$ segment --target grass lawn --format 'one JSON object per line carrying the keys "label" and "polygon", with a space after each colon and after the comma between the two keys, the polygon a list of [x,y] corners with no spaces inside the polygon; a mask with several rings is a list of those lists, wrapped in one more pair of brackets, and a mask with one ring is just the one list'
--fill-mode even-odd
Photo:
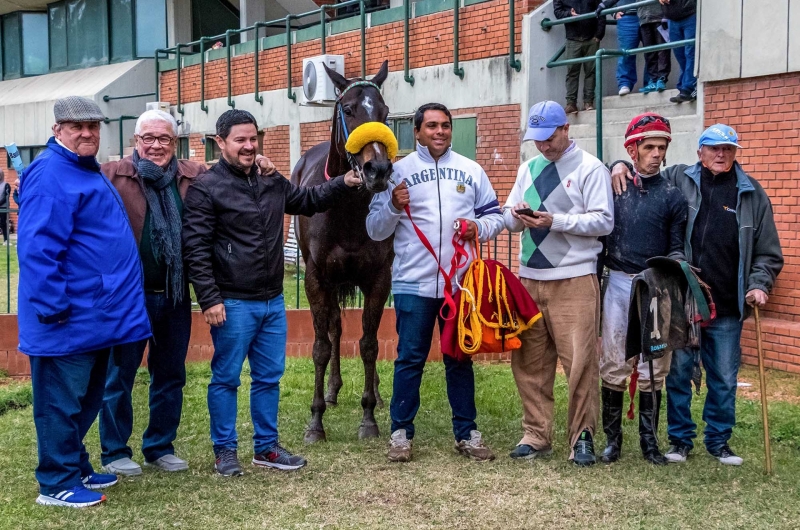
{"label": "grass lawn", "polygon": [[[342,360],[344,382],[339,406],[325,414],[329,442],[309,447],[301,444],[312,394],[313,366],[309,359],[289,359],[282,385],[280,427],[283,444],[306,455],[310,465],[295,473],[256,469],[247,464],[244,477],[224,479],[213,474],[206,401],[209,365],[190,364],[183,419],[176,444],[178,454],[189,459],[191,471],[173,475],[147,470],[140,477],[125,479],[108,491],[109,501],[99,508],[74,510],[35,506],[37,488],[33,473],[36,462],[35,434],[30,409],[8,410],[0,419],[0,528],[189,528],[193,529],[278,528],[704,528],[796,528],[800,523],[800,404],[773,400],[771,407],[775,476],[767,478],[762,474],[763,454],[759,401],[740,398],[732,445],[746,461],[742,468],[725,467],[706,455],[700,445],[686,464],[657,468],[643,462],[638,449],[636,424],[626,421],[623,459],[615,465],[580,469],[568,463],[565,442],[566,390],[564,376],[557,378],[555,453],[549,461],[513,462],[506,455],[520,437],[520,403],[508,364],[482,364],[476,367],[479,426],[499,457],[495,462],[475,463],[458,456],[452,451],[452,437],[442,363],[430,363],[426,368],[415,441],[415,460],[408,464],[388,464],[385,459],[389,422],[387,409],[378,411],[381,439],[358,442],[356,432],[360,419],[361,367],[358,361]],[[136,418],[133,445],[136,452],[146,418],[147,373],[140,373],[134,392]],[[252,454],[247,392],[240,392],[239,432],[242,462],[249,462]],[[796,398],[800,391],[797,377],[788,376],[781,381],[781,391]],[[390,396],[392,364],[379,363],[385,398]],[[96,425],[85,440],[97,467],[99,443]],[[755,382],[752,369],[742,376]],[[243,376],[243,391],[250,381]]]}
{"label": "grass lawn", "polygon": [[[12,239],[13,243],[9,246],[0,246],[0,313],[17,313],[17,288],[19,280],[19,269],[16,250],[16,239]],[[10,290],[10,305],[9,302],[9,288]]]}

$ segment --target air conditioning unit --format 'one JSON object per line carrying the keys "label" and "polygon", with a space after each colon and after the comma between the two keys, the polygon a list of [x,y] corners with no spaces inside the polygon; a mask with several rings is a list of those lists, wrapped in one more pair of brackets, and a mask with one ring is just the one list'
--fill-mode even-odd
{"label": "air conditioning unit", "polygon": [[160,110],[165,112],[170,113],[170,104],[167,102],[161,102],[158,101],[154,102],[146,102],[146,110]]}
{"label": "air conditioning unit", "polygon": [[301,104],[311,106],[333,106],[336,100],[338,95],[333,83],[330,79],[323,67],[323,64],[332,70],[344,76],[344,55],[331,55],[327,54],[303,59],[303,98]]}

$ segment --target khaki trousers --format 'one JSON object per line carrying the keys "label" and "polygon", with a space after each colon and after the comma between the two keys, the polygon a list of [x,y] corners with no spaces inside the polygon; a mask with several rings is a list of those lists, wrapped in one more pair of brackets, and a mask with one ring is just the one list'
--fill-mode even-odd
{"label": "khaki trousers", "polygon": [[581,432],[586,429],[594,433],[599,412],[599,362],[598,339],[600,312],[600,293],[596,274],[561,280],[541,281],[522,278],[521,281],[540,309],[542,316],[529,330],[520,335],[522,347],[512,352],[512,370],[523,405],[523,422],[524,435],[519,443],[541,449],[552,446],[554,403],[553,392],[557,361],[560,359],[566,374],[568,386],[568,436],[570,449],[574,446]]}

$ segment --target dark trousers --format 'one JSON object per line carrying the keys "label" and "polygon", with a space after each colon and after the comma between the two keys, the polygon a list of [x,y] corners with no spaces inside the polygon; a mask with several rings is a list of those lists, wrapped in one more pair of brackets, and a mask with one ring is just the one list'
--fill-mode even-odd
{"label": "dark trousers", "polygon": [[[595,61],[591,61],[584,63],[571,65],[567,67],[566,85],[566,99],[567,103],[576,103],[578,95],[580,75],[581,68],[583,68],[584,76],[584,84],[583,99],[584,103],[590,102],[594,101],[595,92],[596,74]],[[593,39],[586,41],[568,40],[566,42],[566,47],[564,57],[566,59],[594,56],[599,47],[599,43]]]}
{"label": "dark trousers", "polygon": [[33,413],[37,436],[38,454],[39,463],[35,472],[41,494],[50,495],[82,484],[81,479],[93,473],[83,439],[97,416],[102,403],[105,379],[110,348],[85,353],[54,357],[30,356],[33,397]]}
{"label": "dark trousers", "polygon": [[[176,305],[163,293],[148,293],[146,297],[147,309],[153,331],[149,344],[147,367],[150,375],[149,400],[150,417],[148,426],[143,435],[142,452],[146,461],[151,462],[168,454],[174,454],[173,442],[176,438],[182,410],[183,390],[186,380],[185,364],[191,329],[191,301],[187,291],[182,302]],[[104,466],[122,458],[130,458],[134,455],[128,443],[133,427],[133,411],[131,397],[134,381],[148,341],[144,340],[113,348],[109,362],[102,409],[100,415],[101,462]]]}
{"label": "dark trousers", "polygon": [[4,242],[8,240],[9,232],[8,217],[8,213],[0,213],[0,226],[2,230],[3,238]]}
{"label": "dark trousers", "polygon": [[[671,57],[670,50],[663,50],[658,52],[644,53],[645,57],[646,71],[651,83],[661,80],[666,83],[671,70]],[[653,23],[641,24],[640,27],[641,38],[643,47],[651,46],[666,43],[658,30],[660,23]]]}
{"label": "dark trousers", "polygon": [[[420,387],[425,364],[430,350],[434,327],[444,300],[397,293],[394,297],[396,316],[396,327],[398,335],[398,356],[394,364],[393,393],[390,408],[393,432],[399,429],[405,429],[408,439],[414,438],[414,420],[420,406]],[[444,359],[447,394],[452,411],[453,432],[457,441],[470,439],[470,430],[478,430],[475,421],[477,414],[475,403],[474,374],[471,360],[460,362],[444,354]]]}

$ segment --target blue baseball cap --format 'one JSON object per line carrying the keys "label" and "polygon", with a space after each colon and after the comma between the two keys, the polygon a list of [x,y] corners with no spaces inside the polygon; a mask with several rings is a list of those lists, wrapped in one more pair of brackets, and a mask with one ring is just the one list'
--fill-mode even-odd
{"label": "blue baseball cap", "polygon": [[699,147],[705,146],[730,145],[740,148],[742,147],[738,143],[738,136],[735,130],[729,126],[724,124],[718,123],[707,128],[701,135],[698,143]]}
{"label": "blue baseball cap", "polygon": [[568,123],[567,116],[564,109],[559,103],[552,101],[544,101],[536,104],[530,109],[528,121],[528,127],[523,140],[545,141],[552,136],[557,128]]}

